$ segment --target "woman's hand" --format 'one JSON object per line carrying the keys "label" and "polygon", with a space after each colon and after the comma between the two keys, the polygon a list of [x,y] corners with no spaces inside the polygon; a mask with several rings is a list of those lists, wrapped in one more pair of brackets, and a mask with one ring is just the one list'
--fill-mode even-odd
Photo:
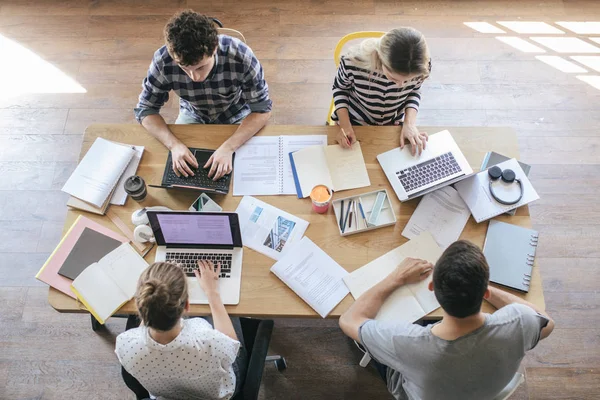
{"label": "woman's hand", "polygon": [[356,141],[356,136],[353,130],[351,125],[344,127],[340,126],[340,130],[336,137],[336,141],[344,148],[351,148]]}
{"label": "woman's hand", "polygon": [[419,132],[418,128],[414,124],[408,123],[404,123],[401,129],[400,138],[400,146],[402,150],[405,145],[405,141],[408,141],[411,145],[411,155],[420,154],[426,147],[426,143],[428,139],[428,136],[426,132]]}
{"label": "woman's hand", "polygon": [[221,266],[219,263],[215,272],[213,261],[199,260],[197,261],[198,269],[194,271],[194,273],[202,289],[205,293],[208,296],[212,294],[219,294],[219,285],[218,280],[221,273]]}

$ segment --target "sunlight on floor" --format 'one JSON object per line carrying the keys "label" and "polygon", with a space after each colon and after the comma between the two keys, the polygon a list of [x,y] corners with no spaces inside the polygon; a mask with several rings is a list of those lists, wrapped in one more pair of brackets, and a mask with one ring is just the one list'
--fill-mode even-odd
{"label": "sunlight on floor", "polygon": [[561,21],[555,23],[577,34],[600,34],[600,22],[596,22],[590,21],[582,22]]}
{"label": "sunlight on floor", "polygon": [[588,72],[587,70],[574,63],[568,61],[561,57],[557,56],[536,56],[536,60],[537,59],[563,72],[568,73],[584,73]]}
{"label": "sunlight on floor", "polygon": [[57,93],[86,93],[86,89],[79,84],[72,78],[67,75],[50,63],[44,60],[30,50],[24,47],[17,42],[0,35],[0,54],[2,54],[4,60],[10,60],[10,62],[3,61],[0,65],[0,99],[3,99],[24,94]]}
{"label": "sunlight on floor", "polygon": [[600,72],[600,56],[571,56],[570,58],[586,66],[599,72]]}
{"label": "sunlight on floor", "polygon": [[[584,54],[600,54],[600,48],[589,41],[600,44],[600,37],[586,37],[582,39],[574,36],[578,35],[600,35],[600,21],[558,21],[553,23],[571,32],[566,32],[554,26],[551,22],[531,21],[495,21],[495,23],[518,34],[529,35],[563,35],[567,33],[573,36],[532,36],[523,38],[516,36],[495,36],[496,39],[525,53],[557,53],[565,55],[572,54],[569,58],[575,62],[570,61],[560,55],[541,55],[535,56],[536,59],[562,72],[570,74],[584,74],[588,72],[584,67],[600,72],[600,56],[580,55]],[[478,32],[495,34],[506,33],[491,22],[464,22],[465,25]],[[600,76],[594,75],[576,75],[577,79],[587,83],[591,86],[600,90]],[[532,41],[544,47],[533,45]]]}
{"label": "sunlight on floor", "polygon": [[577,76],[577,78],[600,90],[600,76],[590,75],[580,75],[582,76]]}
{"label": "sunlight on floor", "polygon": [[600,53],[600,48],[597,47],[578,38],[570,37],[531,37],[530,39],[558,53]]}
{"label": "sunlight on floor", "polygon": [[499,28],[486,22],[464,22],[465,25],[481,33],[506,33],[506,32]]}
{"label": "sunlight on floor", "polygon": [[522,34],[564,34],[564,32],[559,29],[548,24],[544,22],[529,21],[497,21],[497,23],[517,33]]}
{"label": "sunlight on floor", "polygon": [[545,50],[526,41],[520,38],[512,36],[499,36],[495,38],[523,52],[528,53],[545,53]]}

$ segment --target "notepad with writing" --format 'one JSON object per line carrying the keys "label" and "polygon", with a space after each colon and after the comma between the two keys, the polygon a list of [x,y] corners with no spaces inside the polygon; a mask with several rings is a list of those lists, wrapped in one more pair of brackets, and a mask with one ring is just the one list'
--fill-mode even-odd
{"label": "notepad with writing", "polygon": [[339,191],[370,186],[370,182],[361,148],[360,142],[355,142],[351,149],[345,149],[338,145],[324,146],[313,146],[289,154],[297,192],[298,198],[305,198],[309,196],[313,188],[318,185],[325,185],[335,191]]}
{"label": "notepad with writing", "polygon": [[99,323],[104,324],[107,318],[114,314],[118,309],[135,295],[138,280],[143,271],[148,267],[147,263],[128,243],[124,243],[97,262],[87,267],[72,283],[72,290],[78,298],[96,319]]}
{"label": "notepad with writing", "polygon": [[[409,257],[427,260],[434,264],[442,254],[442,250],[435,241],[430,232],[426,231],[413,239],[347,275],[344,280],[354,298],[358,298],[373,286],[389,276],[402,262],[405,258]],[[404,285],[399,288],[386,299],[376,317],[376,320],[394,322],[400,320],[415,322],[428,314],[440,306],[433,292],[428,289],[428,285],[431,280],[431,275],[428,278],[416,284]]]}
{"label": "notepad with writing", "polygon": [[537,231],[498,221],[492,220],[489,225],[483,251],[488,263],[490,272],[490,281],[505,286],[524,292],[528,292],[530,286],[532,270],[534,263],[539,234]]}
{"label": "notepad with writing", "polygon": [[346,297],[348,290],[343,281],[343,276],[349,275],[347,271],[308,238],[304,237],[280,260],[272,266],[271,271],[316,311],[320,315],[324,318],[330,313],[332,309]]}

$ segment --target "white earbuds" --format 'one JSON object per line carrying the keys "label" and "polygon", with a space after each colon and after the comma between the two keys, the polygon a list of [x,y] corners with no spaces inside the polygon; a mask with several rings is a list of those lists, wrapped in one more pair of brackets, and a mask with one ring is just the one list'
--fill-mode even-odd
{"label": "white earbuds", "polygon": [[144,243],[148,242],[153,243],[155,242],[155,238],[152,230],[150,226],[148,225],[149,223],[148,217],[146,213],[148,211],[172,211],[170,208],[162,206],[155,206],[151,207],[147,207],[134,211],[131,218],[132,222],[136,227],[134,231],[134,240],[140,243]]}
{"label": "white earbuds", "polygon": [[148,242],[153,243],[155,242],[155,238],[152,231],[151,227],[147,225],[140,225],[135,228],[134,233],[134,239],[135,241],[140,243],[144,243]]}

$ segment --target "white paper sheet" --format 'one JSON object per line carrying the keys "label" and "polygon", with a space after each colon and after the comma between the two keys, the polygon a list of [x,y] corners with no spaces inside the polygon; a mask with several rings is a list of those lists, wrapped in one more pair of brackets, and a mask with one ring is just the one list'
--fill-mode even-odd
{"label": "white paper sheet", "polygon": [[305,233],[309,223],[286,212],[270,205],[251,196],[244,196],[235,212],[238,213],[241,228],[242,240],[244,245],[267,256],[276,260],[280,260],[287,251],[292,247],[294,243],[299,241]]}
{"label": "white paper sheet", "polygon": [[432,234],[438,245],[444,249],[459,238],[471,214],[467,206],[454,188],[447,186],[424,196],[421,200],[417,208],[411,217],[402,233],[405,238],[412,239],[418,236],[424,231],[428,231]]}
{"label": "white paper sheet", "polygon": [[63,187],[62,191],[82,200],[89,202],[97,207],[101,207],[112,191],[120,177],[131,160],[135,152],[131,146],[120,145],[98,137]]}
{"label": "white paper sheet", "polygon": [[349,292],[343,281],[343,277],[348,275],[348,272],[308,238],[304,237],[279,261],[272,266],[271,271],[288,286],[320,315],[324,318],[342,301]]}
{"label": "white paper sheet", "polygon": [[320,145],[327,145],[327,135],[295,135],[293,136],[262,136],[254,137],[249,140],[236,151],[233,178],[233,196],[250,195],[295,195],[296,191],[288,153],[294,152],[309,146]]}
{"label": "white paper sheet", "polygon": [[144,151],[144,146],[133,146],[135,153],[132,158],[130,162],[121,177],[117,183],[115,190],[111,199],[110,204],[117,205],[124,205],[126,201],[127,197],[124,187],[124,182],[131,176],[135,175],[137,171],[139,165]]}
{"label": "white paper sheet", "polygon": [[[443,252],[429,232],[423,232],[420,236],[389,252],[344,277],[344,281],[355,299],[359,298],[362,294],[388,276],[407,257],[424,259],[434,264]],[[408,285],[399,288],[385,301],[376,318],[383,321],[394,321],[400,319],[414,322],[439,307],[438,303],[433,292],[429,291],[427,285],[431,281],[431,277],[416,284]]]}
{"label": "white paper sheet", "polygon": [[[497,202],[491,195],[489,189],[489,178],[487,170],[480,172],[473,176],[459,182],[454,185],[459,194],[469,208],[474,218],[478,223],[484,221],[511,210],[527,204],[540,198],[535,190],[516,159],[511,159],[496,165],[502,169],[510,169],[515,172],[516,178],[520,179],[523,185],[523,198],[517,203],[513,205],[503,205]],[[519,188],[517,183],[508,184],[503,182],[499,181],[494,183],[494,191],[500,198],[508,200],[518,198],[519,194]]]}

